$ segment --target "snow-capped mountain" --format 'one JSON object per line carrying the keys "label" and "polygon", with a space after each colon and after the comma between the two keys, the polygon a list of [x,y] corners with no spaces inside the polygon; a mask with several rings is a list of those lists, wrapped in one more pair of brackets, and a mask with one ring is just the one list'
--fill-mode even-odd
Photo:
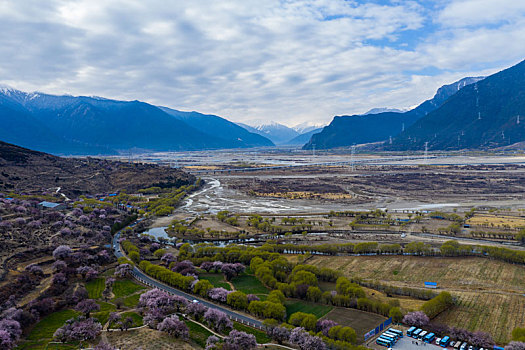
{"label": "snow-capped mountain", "polygon": [[250,121],[249,124],[241,123],[237,124],[251,132],[264,136],[269,139],[276,144],[283,144],[301,134],[294,129],[289,127],[273,121]]}
{"label": "snow-capped mountain", "polygon": [[161,151],[194,150],[228,148],[238,148],[273,145],[270,141],[258,135],[254,135],[221,117],[203,115],[195,112],[187,114],[192,118],[185,120],[181,116],[182,112],[171,110],[167,111],[155,106],[139,101],[121,101],[95,97],[63,95],[59,96],[37,92],[29,93],[17,90],[3,85],[0,89],[0,140],[36,150],[59,154],[105,154],[134,149]]}
{"label": "snow-capped mountain", "polygon": [[308,122],[304,122],[291,127],[300,134],[303,134],[308,133],[314,130],[322,128],[328,124],[316,123]]}

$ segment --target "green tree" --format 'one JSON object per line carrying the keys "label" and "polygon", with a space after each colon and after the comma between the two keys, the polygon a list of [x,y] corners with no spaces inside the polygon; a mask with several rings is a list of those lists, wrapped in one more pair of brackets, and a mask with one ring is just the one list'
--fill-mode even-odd
{"label": "green tree", "polygon": [[139,252],[135,251],[131,251],[128,255],[129,258],[136,264],[140,262],[140,256]]}
{"label": "green tree", "polygon": [[244,293],[240,291],[236,291],[229,294],[228,293],[227,300],[227,304],[231,306],[236,309],[240,309],[243,310],[247,308],[248,306],[248,302],[247,295]]}
{"label": "green tree", "polygon": [[193,291],[195,293],[201,296],[206,297],[208,296],[208,292],[214,287],[212,283],[207,280],[203,279],[204,280],[199,280],[195,285]]}
{"label": "green tree", "polygon": [[512,340],[521,342],[525,342],[525,328],[515,328],[512,332]]}
{"label": "green tree", "polygon": [[318,285],[318,281],[316,276],[314,273],[307,271],[299,271],[292,276],[292,281],[290,282],[297,284],[303,284],[311,286],[316,286]]}
{"label": "green tree", "polygon": [[321,298],[322,296],[322,292],[320,289],[320,288],[314,286],[310,286],[307,291],[307,299],[314,302],[318,302]]}
{"label": "green tree", "polygon": [[307,313],[300,312],[296,312],[291,315],[289,319],[289,323],[297,327],[302,327],[306,329],[307,330],[314,330],[317,322],[317,318],[315,315]]}
{"label": "green tree", "polygon": [[396,323],[400,323],[402,320],[404,316],[403,313],[400,308],[400,307],[395,306],[397,307],[392,307],[389,312],[389,317],[391,317],[393,322]]}

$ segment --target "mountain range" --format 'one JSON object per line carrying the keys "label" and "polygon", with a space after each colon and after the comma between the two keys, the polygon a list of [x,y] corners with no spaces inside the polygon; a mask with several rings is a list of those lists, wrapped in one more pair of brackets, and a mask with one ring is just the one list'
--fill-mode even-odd
{"label": "mountain range", "polygon": [[336,116],[328,126],[327,126],[319,133],[314,134],[308,142],[303,147],[303,149],[325,149],[350,146],[354,144],[360,144],[371,143],[388,140],[390,137],[394,137],[409,127],[421,118],[440,107],[448,98],[466,86],[480,81],[484,77],[467,77],[456,82],[439,88],[433,98],[422,103],[415,108],[406,112],[402,112],[397,110],[377,113],[371,113],[373,110],[364,115],[340,116]]}
{"label": "mountain range", "polygon": [[392,144],[385,144],[385,150],[420,150],[426,146],[431,150],[488,149],[498,148],[521,143],[525,140],[525,60],[520,63],[490,76],[482,80],[464,87],[451,96],[438,108],[417,121],[394,139]]}
{"label": "mountain range", "polygon": [[243,123],[236,123],[239,125],[249,131],[264,136],[277,145],[294,145],[296,146],[305,144],[310,139],[312,135],[322,130],[323,125],[305,122],[292,127],[289,127],[279,123],[271,121],[250,121],[250,125]]}
{"label": "mountain range", "polygon": [[274,145],[271,141],[259,135],[253,134],[221,117],[201,114],[196,112],[182,112],[137,101],[120,101],[94,97],[59,96],[40,93],[28,93],[3,86],[0,90],[0,140],[37,150],[61,154],[109,154],[131,150],[171,151],[228,148],[238,148]]}

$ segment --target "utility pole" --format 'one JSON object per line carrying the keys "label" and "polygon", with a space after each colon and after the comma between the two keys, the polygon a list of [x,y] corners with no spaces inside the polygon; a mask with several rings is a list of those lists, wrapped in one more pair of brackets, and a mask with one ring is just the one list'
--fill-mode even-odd
{"label": "utility pole", "polygon": [[355,171],[355,165],[354,161],[355,151],[355,145],[352,145],[351,148],[351,166],[352,172]]}
{"label": "utility pole", "polygon": [[428,142],[429,141],[425,142],[424,158],[424,161],[426,165],[428,162]]}

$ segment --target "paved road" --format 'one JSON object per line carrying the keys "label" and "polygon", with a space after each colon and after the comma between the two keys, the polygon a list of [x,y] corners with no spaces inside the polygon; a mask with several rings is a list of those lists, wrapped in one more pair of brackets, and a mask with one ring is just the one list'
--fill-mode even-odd
{"label": "paved road", "polygon": [[[150,286],[163,290],[171,294],[181,296],[190,301],[196,300],[207,307],[219,310],[225,313],[235,320],[261,329],[263,326],[262,322],[256,319],[243,315],[231,310],[218,306],[200,298],[166,285],[146,275],[135,266],[133,266],[132,276],[139,281]],[[120,232],[114,235],[112,244],[115,256],[118,258],[125,256],[121,250],[119,242],[120,236]]]}

